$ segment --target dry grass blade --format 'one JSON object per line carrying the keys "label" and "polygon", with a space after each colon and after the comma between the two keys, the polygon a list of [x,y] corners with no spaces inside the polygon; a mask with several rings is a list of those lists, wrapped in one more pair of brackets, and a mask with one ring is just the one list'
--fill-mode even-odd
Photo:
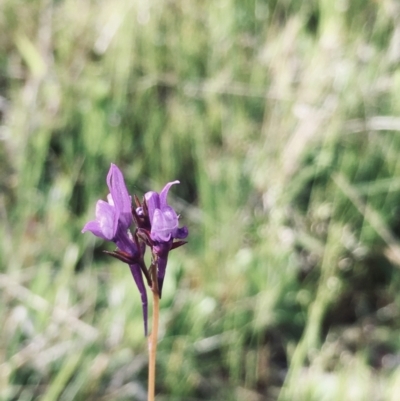
{"label": "dry grass blade", "polygon": [[336,184],[355,206],[382,239],[384,240],[388,247],[385,255],[390,256],[391,261],[396,263],[400,268],[400,243],[385,223],[379,212],[375,210],[363,200],[357,191],[342,174],[334,174],[332,177]]}
{"label": "dry grass blade", "polygon": [[58,322],[64,322],[68,324],[70,328],[81,336],[87,341],[94,341],[98,336],[98,330],[92,326],[86,323],[75,316],[69,311],[56,306],[52,306],[42,297],[34,293],[5,274],[0,274],[0,287],[10,294],[14,298],[19,300],[29,307],[41,312],[47,312],[51,314],[51,318]]}

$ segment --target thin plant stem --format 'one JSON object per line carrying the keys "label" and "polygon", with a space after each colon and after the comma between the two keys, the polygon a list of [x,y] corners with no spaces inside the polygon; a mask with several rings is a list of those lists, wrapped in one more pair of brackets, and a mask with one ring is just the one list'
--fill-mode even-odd
{"label": "thin plant stem", "polygon": [[156,263],[153,263],[151,267],[152,283],[153,303],[152,326],[152,331],[149,337],[148,341],[149,359],[148,382],[148,401],[155,401],[155,386],[156,364],[156,356],[158,337],[159,311],[159,295],[157,282]]}

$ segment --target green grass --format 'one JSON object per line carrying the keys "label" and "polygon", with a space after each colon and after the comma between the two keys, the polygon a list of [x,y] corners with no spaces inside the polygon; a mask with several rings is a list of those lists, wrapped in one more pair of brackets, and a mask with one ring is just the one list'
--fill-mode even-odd
{"label": "green grass", "polygon": [[396,400],[399,389],[400,249],[400,162],[400,85],[395,1],[303,2],[287,0],[223,1],[38,1],[4,0],[0,5],[0,233],[0,401],[146,400],[147,343],[143,336],[140,299],[127,267],[100,252],[111,247],[79,232],[86,221],[93,218],[95,201],[107,195],[105,179],[111,161],[123,170],[130,191],[140,196],[149,189],[160,190],[166,182],[179,178],[181,185],[173,188],[171,201],[190,230],[189,244],[171,254],[162,302],[157,384],[158,400],[277,400],[281,401]]}

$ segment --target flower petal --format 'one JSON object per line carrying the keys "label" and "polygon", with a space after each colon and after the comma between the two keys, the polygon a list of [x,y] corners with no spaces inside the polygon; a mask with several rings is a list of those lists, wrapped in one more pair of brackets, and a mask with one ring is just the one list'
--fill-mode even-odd
{"label": "flower petal", "polygon": [[151,226],[153,223],[153,218],[154,214],[157,209],[160,209],[160,197],[158,193],[153,191],[151,191],[146,193],[144,197],[146,202],[148,212]]}
{"label": "flower petal", "polygon": [[162,209],[168,206],[167,201],[167,197],[170,187],[175,184],[179,184],[181,182],[177,180],[175,180],[175,181],[167,183],[163,189],[160,194],[160,209]]}
{"label": "flower petal", "polygon": [[178,228],[178,218],[174,210],[170,207],[167,207],[162,210],[156,209],[153,217],[153,221],[151,229],[151,233],[153,240],[160,241],[167,241],[171,238],[171,234]]}
{"label": "flower petal", "polygon": [[96,205],[96,219],[98,223],[104,239],[108,240],[112,240],[116,233],[118,225],[118,214],[114,207],[106,202],[99,200]]}
{"label": "flower petal", "polygon": [[104,236],[99,223],[98,221],[91,221],[87,223],[86,223],[81,232],[83,233],[89,231],[93,233],[96,236],[105,240],[109,240]]}
{"label": "flower petal", "polygon": [[132,216],[131,207],[131,198],[128,193],[122,173],[116,165],[112,164],[111,165],[109,172],[107,176],[107,184],[109,188],[114,205],[119,214],[119,219],[121,224],[123,228],[127,229],[131,225],[133,220]]}
{"label": "flower petal", "polygon": [[184,226],[180,228],[176,228],[172,233],[172,237],[175,239],[183,239],[187,238],[189,231],[188,233],[188,228],[185,226]]}
{"label": "flower petal", "polygon": [[109,193],[107,196],[107,201],[110,205],[115,206],[113,199],[111,194]]}

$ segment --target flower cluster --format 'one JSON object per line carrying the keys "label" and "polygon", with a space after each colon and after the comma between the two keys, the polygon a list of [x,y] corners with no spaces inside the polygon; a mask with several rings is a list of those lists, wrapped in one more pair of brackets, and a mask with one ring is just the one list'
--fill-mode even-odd
{"label": "flower cluster", "polygon": [[[99,200],[96,205],[96,219],[87,223],[82,230],[83,233],[89,231],[98,237],[116,244],[117,250],[106,253],[128,264],[141,296],[144,322],[145,335],[147,335],[147,322],[148,306],[147,295],[143,277],[145,277],[148,285],[161,297],[163,284],[167,263],[169,251],[187,243],[183,241],[188,235],[187,227],[179,227],[179,217],[171,206],[167,202],[168,191],[172,185],[180,183],[177,180],[167,184],[160,193],[153,191],[146,193],[142,202],[134,195],[135,206],[132,205],[132,199],[127,190],[122,173],[116,165],[111,164],[107,179],[107,184],[110,191],[106,201]],[[143,257],[147,246],[151,248],[152,256],[152,265],[147,268]],[[136,227],[135,231],[131,232],[130,227],[134,223]]]}

